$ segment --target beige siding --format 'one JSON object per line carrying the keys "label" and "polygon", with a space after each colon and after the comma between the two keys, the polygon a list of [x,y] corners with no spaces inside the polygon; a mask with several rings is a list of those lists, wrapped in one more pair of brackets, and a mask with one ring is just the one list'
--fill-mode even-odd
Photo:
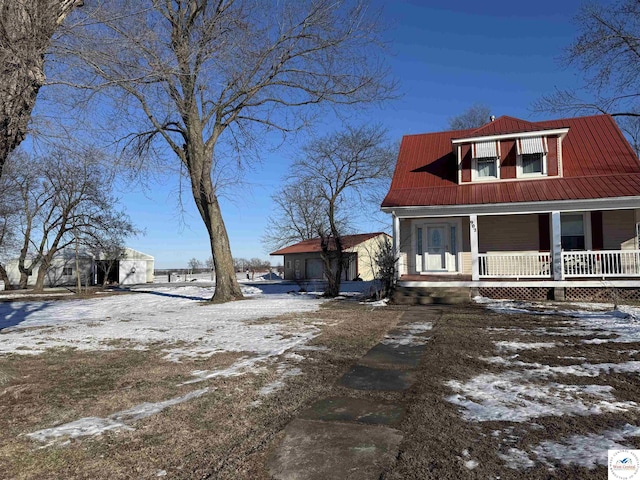
{"label": "beige siding", "polygon": [[[385,234],[371,239],[370,239],[360,244],[354,249],[350,249],[349,251],[356,251],[358,258],[358,273],[360,278],[365,281],[369,281],[374,279],[377,269],[375,262],[376,256],[380,249],[381,244],[384,240]],[[391,238],[387,237],[390,242]]]}
{"label": "beige siding", "polygon": [[479,249],[480,252],[539,251],[539,242],[538,219],[538,215],[506,215],[504,216],[478,216],[478,223]]}
{"label": "beige siding", "polygon": [[471,253],[467,251],[461,253],[462,259],[462,271],[461,273],[465,275],[471,275],[472,273],[472,264]]}
{"label": "beige siding", "polygon": [[635,240],[635,215],[633,210],[617,210],[615,211],[604,211],[602,216],[603,218],[603,249],[605,250],[636,249]]}

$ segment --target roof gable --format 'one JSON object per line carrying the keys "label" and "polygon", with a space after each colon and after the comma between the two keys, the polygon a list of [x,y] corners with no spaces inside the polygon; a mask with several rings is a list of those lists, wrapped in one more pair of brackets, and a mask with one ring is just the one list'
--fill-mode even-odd
{"label": "roof gable", "polygon": [[483,136],[498,135],[513,133],[519,133],[537,131],[543,129],[539,124],[508,116],[502,116],[497,119],[486,124],[472,131],[462,135],[451,137],[457,139],[479,137]]}
{"label": "roof gable", "polygon": [[[300,253],[317,253],[322,252],[321,239],[316,237],[315,239],[305,240],[270,253],[270,255],[282,255]],[[388,234],[381,232],[370,233],[350,235],[342,236],[343,249],[347,249],[352,248],[366,241],[381,235],[386,235],[388,238]],[[330,238],[330,250],[336,250],[335,243]]]}

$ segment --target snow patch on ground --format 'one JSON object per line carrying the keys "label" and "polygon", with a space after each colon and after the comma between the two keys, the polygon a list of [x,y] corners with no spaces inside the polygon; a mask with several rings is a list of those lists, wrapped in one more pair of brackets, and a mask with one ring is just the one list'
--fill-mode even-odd
{"label": "snow patch on ground", "polygon": [[209,387],[199,390],[193,391],[183,396],[173,398],[162,402],[152,403],[146,402],[123,411],[117,412],[105,418],[95,417],[87,417],[61,425],[27,434],[27,437],[40,442],[50,442],[48,446],[61,439],[73,439],[81,437],[96,436],[111,430],[134,430],[129,424],[158,413],[171,406],[179,404],[201,396],[209,392]]}
{"label": "snow patch on ground", "polygon": [[538,363],[530,363],[496,356],[494,357],[481,357],[480,359],[492,364],[513,367],[519,367],[527,369],[522,374],[529,378],[545,378],[556,375],[571,375],[585,377],[596,377],[603,373],[605,374],[616,373],[640,373],[640,361],[632,361],[617,363],[602,363],[598,364],[584,363],[576,365],[562,366],[551,366]]}
{"label": "snow patch on ground", "polygon": [[557,343],[553,342],[528,342],[506,341],[498,341],[494,342],[499,351],[515,351],[535,349],[552,348],[558,345]]}
{"label": "snow patch on ground", "polygon": [[405,346],[416,346],[425,345],[430,338],[423,335],[426,332],[430,331],[433,327],[432,323],[425,322],[423,323],[414,323],[402,325],[399,325],[395,328],[401,332],[397,334],[387,334],[380,343],[394,347]]}
{"label": "snow patch on ground", "polygon": [[509,371],[500,374],[490,373],[477,376],[465,382],[453,380],[445,384],[458,393],[446,398],[450,402],[463,408],[462,415],[465,420],[474,422],[497,421],[525,422],[535,418],[546,416],[579,415],[590,415],[608,412],[620,412],[639,409],[637,402],[618,402],[612,394],[613,387],[597,385],[568,385],[556,383],[548,383],[544,384],[527,381],[520,372]]}
{"label": "snow patch on ground", "polygon": [[278,390],[279,390],[285,386],[285,380],[290,377],[302,375],[304,373],[298,368],[286,368],[285,366],[281,366],[278,368],[280,377],[279,379],[261,388],[258,393],[263,396],[268,395]]}
{"label": "snow patch on ground", "polygon": [[520,470],[530,468],[534,466],[535,462],[531,460],[527,453],[523,451],[516,448],[509,448],[506,453],[498,453],[497,456],[505,463],[507,467],[511,469]]}
{"label": "snow patch on ground", "polygon": [[[640,427],[627,424],[619,429],[610,429],[599,434],[573,435],[559,442],[551,441],[544,441],[530,449],[532,453],[552,470],[557,463],[567,466],[574,465],[592,470],[599,466],[606,466],[608,462],[607,450],[620,450],[633,448],[623,443],[627,438],[640,436]],[[497,454],[510,468],[523,469],[534,467],[535,463],[526,451],[512,447],[506,454]]]}
{"label": "snow patch on ground", "polygon": [[375,307],[383,307],[387,306],[389,299],[385,298],[380,300],[367,302],[359,302],[360,304]]}

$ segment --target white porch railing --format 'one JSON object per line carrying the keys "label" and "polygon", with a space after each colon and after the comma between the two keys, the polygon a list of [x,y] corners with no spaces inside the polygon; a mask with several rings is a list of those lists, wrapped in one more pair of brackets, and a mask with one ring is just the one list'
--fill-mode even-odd
{"label": "white porch railing", "polygon": [[562,252],[563,269],[565,278],[578,277],[619,277],[640,276],[640,250],[607,250],[605,251],[590,251]]}
{"label": "white porch railing", "polygon": [[487,253],[478,255],[479,265],[479,276],[482,278],[550,278],[552,274],[552,261],[550,253],[532,252],[515,252],[511,253]]}

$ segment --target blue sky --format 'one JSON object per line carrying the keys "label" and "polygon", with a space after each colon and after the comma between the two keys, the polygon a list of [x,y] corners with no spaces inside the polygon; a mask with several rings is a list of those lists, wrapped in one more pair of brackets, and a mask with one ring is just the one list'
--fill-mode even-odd
{"label": "blue sky", "polygon": [[[582,3],[576,0],[524,2],[502,1],[400,1],[386,2],[379,0],[375,4],[383,7],[385,22],[389,27],[386,36],[393,54],[387,59],[394,75],[400,82],[400,98],[366,113],[369,118],[387,128],[392,141],[399,141],[402,135],[447,129],[447,120],[477,102],[487,104],[496,116],[508,115],[526,119],[552,118],[533,114],[531,108],[532,102],[555,89],[580,86],[580,78],[574,70],[563,67],[557,59],[577,34],[573,19]],[[185,212],[181,220],[176,203],[176,183],[169,179],[140,194],[134,186],[121,189],[119,196],[136,225],[146,231],[146,235],[130,240],[129,246],[155,256],[157,268],[184,268],[191,257],[204,261],[210,254],[206,230],[188,194],[184,197]],[[231,199],[222,199],[221,203],[234,257],[269,258],[260,240],[267,225],[267,217],[274,211],[270,196],[280,189],[296,148],[295,141],[264,158],[262,163],[247,170],[245,178],[248,184],[230,192]],[[382,225],[375,223],[361,226],[362,230],[380,230]],[[273,257],[274,265],[282,257]]]}

